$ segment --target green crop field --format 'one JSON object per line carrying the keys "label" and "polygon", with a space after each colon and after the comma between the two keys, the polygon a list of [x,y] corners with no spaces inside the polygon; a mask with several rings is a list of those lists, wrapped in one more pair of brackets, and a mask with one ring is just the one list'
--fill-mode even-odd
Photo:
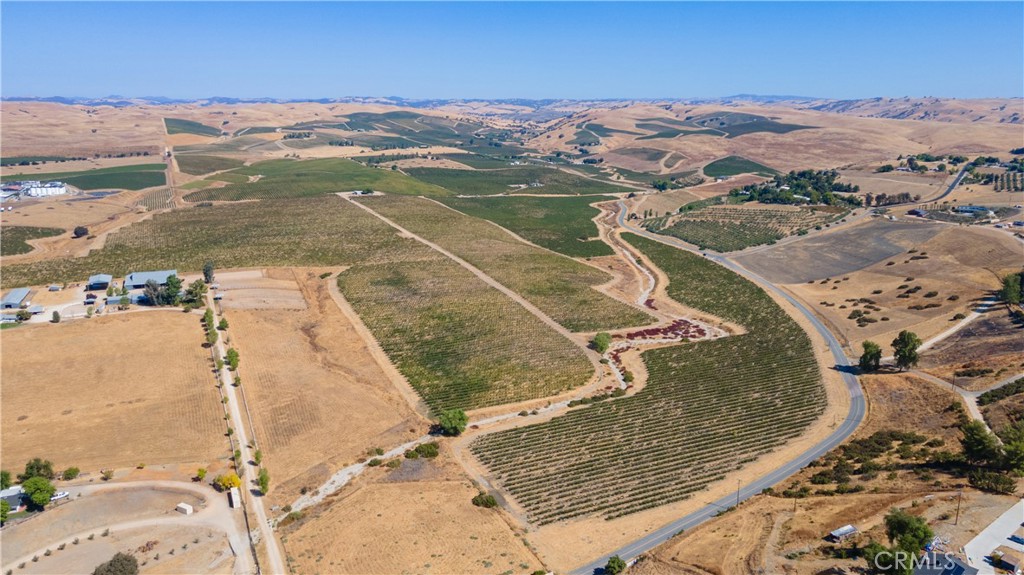
{"label": "green crop field", "polygon": [[440,157],[457,162],[478,170],[509,168],[511,163],[514,160],[503,158],[468,153],[466,154],[449,154],[441,155]]}
{"label": "green crop field", "polygon": [[[222,200],[274,199],[306,197],[371,188],[378,191],[401,194],[428,195],[437,196],[450,194],[446,190],[386,169],[371,168],[347,159],[328,158],[305,161],[285,160],[272,160],[258,163],[209,178],[232,182],[229,186],[192,192],[184,197],[191,202]],[[257,182],[248,182],[249,176],[262,176]]]}
{"label": "green crop field", "polygon": [[599,240],[597,226],[590,220],[601,212],[589,205],[595,198],[583,197],[576,198],[558,197],[517,197],[495,196],[478,198],[443,198],[441,202],[471,216],[486,219],[504,227],[532,242],[571,257],[594,257],[614,254],[610,246]]}
{"label": "green crop field", "polygon": [[137,190],[167,184],[164,172],[167,165],[160,163],[121,166],[81,171],[48,173],[42,174],[5,174],[0,180],[7,181],[26,179],[45,181],[61,181],[84,190],[93,190],[109,188],[116,189]]}
{"label": "green crop field", "polygon": [[94,273],[108,273],[118,276],[137,270],[177,268],[182,271],[199,271],[208,259],[220,267],[291,266],[332,266],[349,265],[370,259],[383,262],[404,258],[404,247],[413,243],[397,237],[392,228],[342,198],[328,196],[319,198],[262,201],[174,210],[134,224],[110,235],[103,248],[93,251],[88,257],[55,259],[26,264],[4,264],[2,281],[5,287],[79,281]]}
{"label": "green crop field", "polygon": [[201,175],[240,167],[245,163],[241,160],[216,156],[196,155],[187,155],[183,154],[176,157],[176,161],[179,168],[182,172],[192,175]]}
{"label": "green crop field", "polygon": [[758,163],[739,156],[727,156],[707,164],[703,169],[704,174],[710,177],[728,177],[747,173],[764,174],[771,175],[777,173],[776,170]]}
{"label": "green crop field", "polygon": [[639,135],[637,132],[607,127],[595,122],[588,122],[584,128],[599,137],[609,137],[616,134]]}
{"label": "green crop field", "polygon": [[760,287],[701,257],[627,233],[626,237],[669,276],[668,295],[685,304],[745,326],[749,331],[744,335],[650,350],[642,354],[650,373],[646,387],[634,396],[592,404],[540,424],[483,435],[471,444],[471,452],[487,467],[498,486],[511,495],[534,523],[543,524],[583,516],[619,517],[688,498],[720,478],[799,435],[822,412],[826,399],[810,340],[800,328]]}
{"label": "green crop field", "polygon": [[27,253],[32,250],[32,246],[25,241],[29,240],[56,236],[66,232],[62,229],[56,228],[5,225],[0,228],[0,255],[5,256]]}
{"label": "green crop field", "polygon": [[675,237],[704,249],[726,252],[740,250],[754,245],[770,244],[795,233],[805,232],[817,226],[822,226],[845,216],[846,210],[822,207],[791,209],[782,207],[772,208],[735,206],[731,207],[708,205],[688,211],[683,215],[670,218],[671,226],[661,227],[667,218],[662,217],[648,224],[649,230]]}
{"label": "green crop field", "polygon": [[178,134],[191,134],[205,136],[221,136],[221,130],[201,123],[182,119],[164,118],[166,130],[169,135]]}
{"label": "green crop field", "polygon": [[571,331],[587,332],[652,323],[652,318],[642,311],[617,301],[591,288],[612,279],[607,273],[571,259],[522,243],[504,231],[483,220],[462,214],[427,199],[386,196],[362,198],[358,200],[405,228],[441,246],[480,269],[503,285],[519,294]]}
{"label": "green crop field", "polygon": [[549,396],[585,384],[593,370],[581,349],[555,332],[513,300],[483,282],[453,261],[420,244],[407,261],[395,263],[369,263],[355,266],[339,274],[339,287],[395,364],[435,413],[450,408],[470,409]]}
{"label": "green crop field", "polygon": [[507,193],[536,194],[566,194],[579,195],[624,193],[630,191],[619,186],[595,181],[552,168],[533,166],[524,166],[501,169],[472,171],[455,169],[413,168],[405,170],[410,175],[425,182],[446,188],[460,195],[491,195]]}

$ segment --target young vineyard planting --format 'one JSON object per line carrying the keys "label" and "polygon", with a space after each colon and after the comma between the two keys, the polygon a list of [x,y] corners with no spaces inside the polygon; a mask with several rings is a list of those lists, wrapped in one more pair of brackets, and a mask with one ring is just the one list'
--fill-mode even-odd
{"label": "young vineyard planting", "polygon": [[451,260],[425,246],[418,244],[415,261],[358,265],[339,274],[339,287],[392,360],[435,413],[450,408],[469,409],[544,397],[583,385],[592,373],[592,367],[581,349],[557,333],[510,298],[485,283]]}
{"label": "young vineyard planting", "polygon": [[677,301],[747,327],[747,334],[649,350],[643,356],[649,371],[647,386],[634,396],[597,403],[541,424],[481,436],[471,446],[472,453],[488,468],[494,480],[527,512],[531,521],[540,524],[592,515],[614,518],[688,498],[711,483],[800,434],[824,410],[825,396],[809,339],[799,326],[758,286],[701,257],[627,233],[626,237],[669,276],[668,294]]}
{"label": "young vineyard planting", "polygon": [[463,214],[426,199],[391,196],[362,198],[358,201],[412,232],[447,249],[522,296],[569,330],[583,332],[643,325],[654,321],[646,313],[611,298],[591,287],[605,283],[611,279],[607,273],[571,259],[524,243],[489,222]]}

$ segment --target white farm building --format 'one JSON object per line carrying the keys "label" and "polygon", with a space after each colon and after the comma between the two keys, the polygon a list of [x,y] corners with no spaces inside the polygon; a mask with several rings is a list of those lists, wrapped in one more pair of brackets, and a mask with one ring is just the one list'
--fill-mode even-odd
{"label": "white farm building", "polygon": [[60,182],[50,182],[43,184],[34,181],[31,186],[23,187],[22,193],[31,197],[45,197],[49,196],[62,195],[67,193],[67,189],[66,185]]}

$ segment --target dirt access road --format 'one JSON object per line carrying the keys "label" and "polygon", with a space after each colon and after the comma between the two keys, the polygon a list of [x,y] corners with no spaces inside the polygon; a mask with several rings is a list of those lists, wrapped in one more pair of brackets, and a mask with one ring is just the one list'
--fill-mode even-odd
{"label": "dirt access road", "polygon": [[[228,400],[227,406],[230,414],[238,449],[241,451],[241,461],[247,462],[256,460],[253,453],[255,442],[250,441],[247,430],[251,422],[247,415],[243,418],[241,411],[242,400],[241,395],[233,385],[234,381],[233,375],[226,365],[218,373],[220,379],[224,395]],[[244,489],[246,479],[243,477],[243,488],[240,489],[254,513],[258,529],[266,551],[269,565],[262,567],[259,571],[280,575],[288,574],[282,558],[281,549],[265,510],[262,498],[254,495],[254,489]],[[213,297],[213,292],[207,293],[207,307],[214,312],[213,326],[221,322]],[[218,357],[225,358],[226,352],[222,338],[218,338],[214,348]]]}
{"label": "dirt access road", "polygon": [[[223,532],[227,535],[229,544],[236,558],[234,574],[239,575],[255,572],[249,552],[247,537],[240,531],[224,494],[218,493],[211,488],[203,484],[164,480],[153,480],[121,483],[109,483],[71,487],[67,489],[72,500],[95,493],[131,489],[145,489],[160,488],[187,492],[198,497],[206,502],[206,506],[198,509],[191,515],[176,514],[115,523],[105,526],[112,531],[119,531],[160,526],[206,526]],[[85,538],[99,530],[94,528],[64,538],[60,540],[47,542],[32,553],[11,559],[5,557],[4,571],[15,568],[14,566],[31,560],[33,556],[41,556],[47,550]],[[67,504],[74,505],[74,500]]]}

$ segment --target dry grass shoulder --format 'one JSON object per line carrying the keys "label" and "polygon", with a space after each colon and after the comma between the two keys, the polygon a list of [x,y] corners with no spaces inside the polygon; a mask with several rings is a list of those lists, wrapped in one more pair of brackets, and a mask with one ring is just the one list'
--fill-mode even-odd
{"label": "dry grass shoulder", "polygon": [[3,333],[2,360],[2,412],[3,460],[13,468],[34,456],[52,460],[57,468],[75,465],[85,470],[176,462],[193,462],[204,465],[226,449],[222,411],[212,375],[208,352],[202,347],[203,339],[198,316],[174,311],[140,311],[59,324],[31,325]]}

